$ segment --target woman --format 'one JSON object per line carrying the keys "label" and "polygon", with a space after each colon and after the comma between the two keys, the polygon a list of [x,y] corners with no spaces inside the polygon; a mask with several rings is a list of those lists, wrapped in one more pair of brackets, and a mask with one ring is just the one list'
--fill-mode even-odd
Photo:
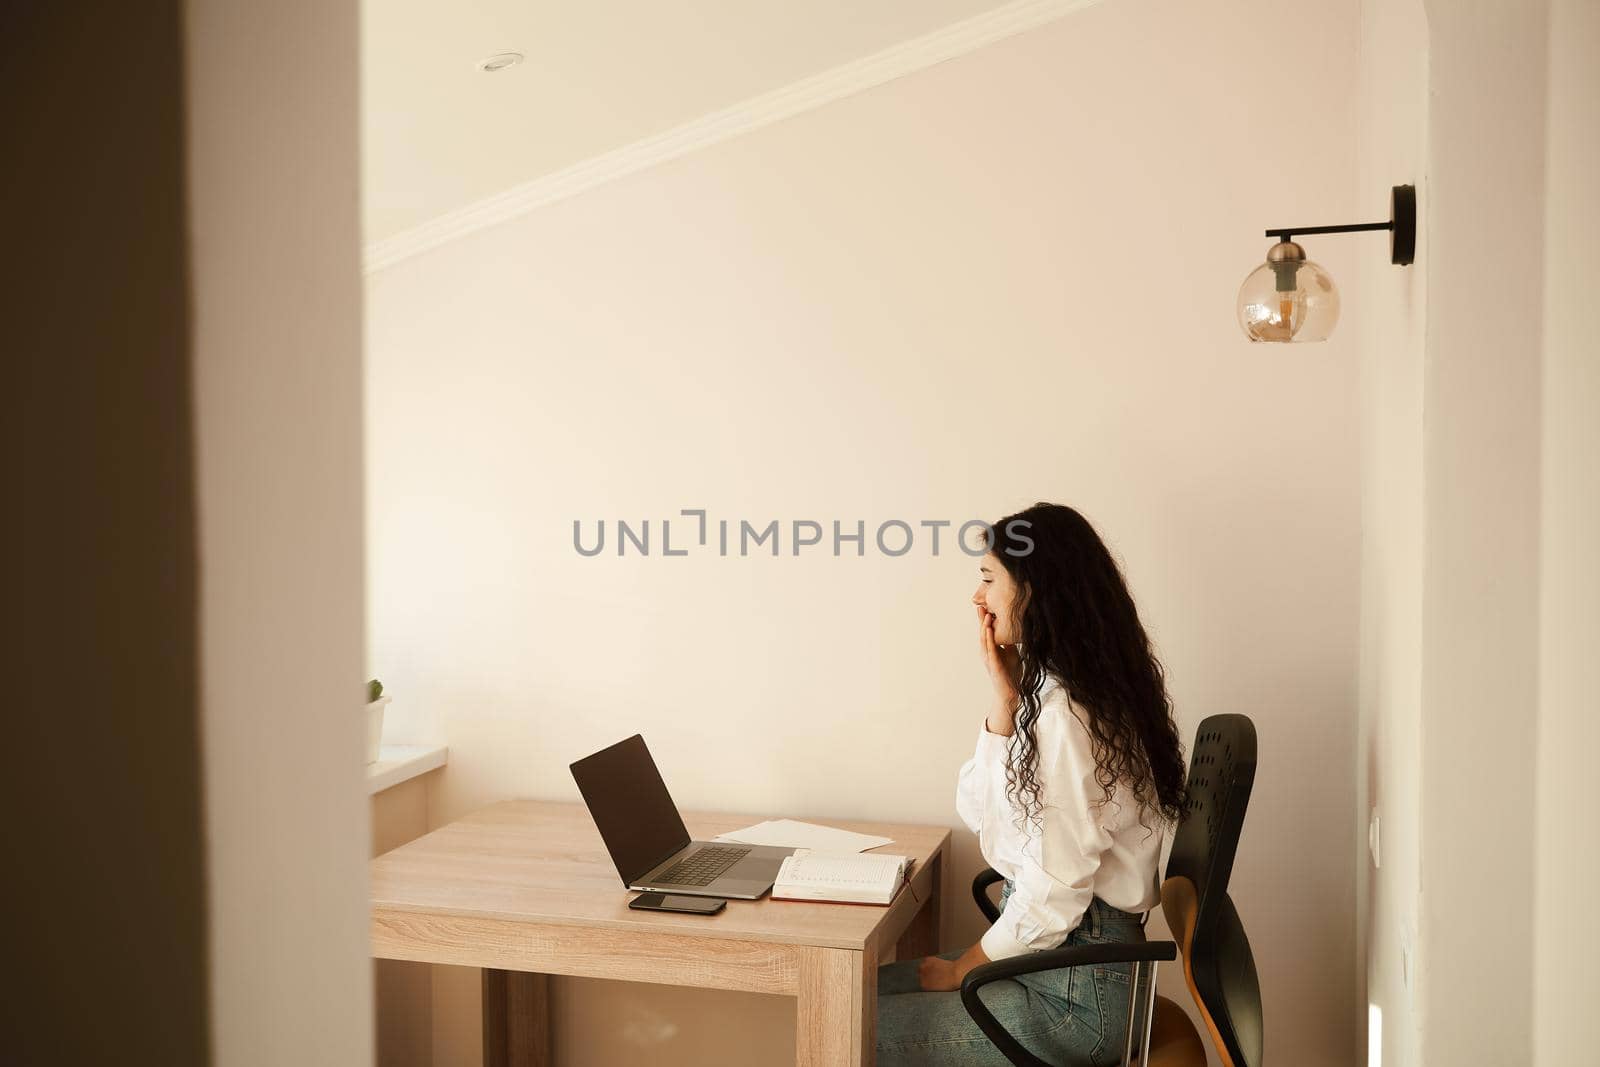
{"label": "woman", "polygon": [[[994,690],[974,755],[960,771],[956,808],[978,839],[984,860],[1005,877],[999,920],[970,949],[880,967],[877,1039],[878,1067],[1007,1065],[1007,1061],[971,1020],[958,997],[966,973],[986,962],[1070,944],[1143,941],[1143,916],[1159,902],[1158,866],[1164,831],[1182,815],[1185,763],[1163,676],[1125,583],[1109,552],[1088,522],[1070,507],[1040,503],[994,524],[973,598],[980,652]],[[1130,1001],[1128,965],[1057,969],[985,986],[980,996],[1004,1027],[1035,1054],[1052,1063],[1098,1065],[1120,1063]]]}

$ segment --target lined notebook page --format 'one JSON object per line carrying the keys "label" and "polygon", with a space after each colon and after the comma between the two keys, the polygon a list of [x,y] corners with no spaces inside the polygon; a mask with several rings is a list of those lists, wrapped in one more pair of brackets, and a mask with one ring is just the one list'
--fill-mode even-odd
{"label": "lined notebook page", "polygon": [[872,889],[891,888],[899,881],[906,857],[881,854],[837,854],[806,852],[794,854],[785,861],[781,880],[786,884]]}
{"label": "lined notebook page", "polygon": [[897,855],[798,851],[783,861],[771,895],[776,899],[793,899],[853,903],[888,904],[893,898],[911,861],[908,857]]}

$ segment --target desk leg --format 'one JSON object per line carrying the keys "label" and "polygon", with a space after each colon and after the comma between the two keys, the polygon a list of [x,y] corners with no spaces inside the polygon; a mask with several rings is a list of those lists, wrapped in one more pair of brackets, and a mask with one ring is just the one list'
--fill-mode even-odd
{"label": "desk leg", "polygon": [[876,952],[806,947],[799,949],[797,1001],[797,1067],[871,1067],[875,1062],[875,1038],[877,983]]}
{"label": "desk leg", "polygon": [[549,975],[507,971],[484,968],[482,974],[483,1064],[487,1067],[549,1067],[552,1061],[549,1020]]}
{"label": "desk leg", "polygon": [[895,955],[896,960],[916,959],[939,954],[940,945],[942,855],[936,853],[931,868],[930,890],[928,896],[896,944]]}

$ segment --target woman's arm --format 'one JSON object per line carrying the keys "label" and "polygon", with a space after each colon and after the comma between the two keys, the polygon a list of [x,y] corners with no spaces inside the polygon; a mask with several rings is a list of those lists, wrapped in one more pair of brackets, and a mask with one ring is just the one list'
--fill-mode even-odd
{"label": "woman's arm", "polygon": [[1099,802],[1104,793],[1097,784],[1091,738],[1076,716],[1064,690],[1057,685],[1048,696],[1034,729],[1039,748],[1038,776],[1045,787],[1038,824],[1028,822],[1021,858],[1012,874],[1012,892],[1000,917],[984,935],[980,945],[989,959],[1001,959],[1058,946],[1081,920],[1093,898],[1094,884],[1103,856],[1112,846],[1111,834],[1102,826]]}
{"label": "woman's arm", "polygon": [[992,733],[986,727],[979,729],[973,756],[964,764],[959,773],[956,795],[956,809],[964,824],[973,832],[981,835],[988,810],[993,806],[999,808],[1004,806],[1005,765],[1009,738]]}
{"label": "woman's arm", "polygon": [[937,956],[931,956],[923,959],[919,968],[920,985],[924,991],[952,991],[958,989],[968,973],[975,968],[990,961],[979,942],[968,949],[956,961],[949,961]]}

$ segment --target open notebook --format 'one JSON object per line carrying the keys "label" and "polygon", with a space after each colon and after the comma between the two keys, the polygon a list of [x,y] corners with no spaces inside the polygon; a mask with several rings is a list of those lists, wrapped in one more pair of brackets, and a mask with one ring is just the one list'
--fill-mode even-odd
{"label": "open notebook", "polygon": [[801,849],[783,860],[770,896],[775,899],[887,905],[892,901],[913,862],[909,857],[888,854],[824,852]]}

